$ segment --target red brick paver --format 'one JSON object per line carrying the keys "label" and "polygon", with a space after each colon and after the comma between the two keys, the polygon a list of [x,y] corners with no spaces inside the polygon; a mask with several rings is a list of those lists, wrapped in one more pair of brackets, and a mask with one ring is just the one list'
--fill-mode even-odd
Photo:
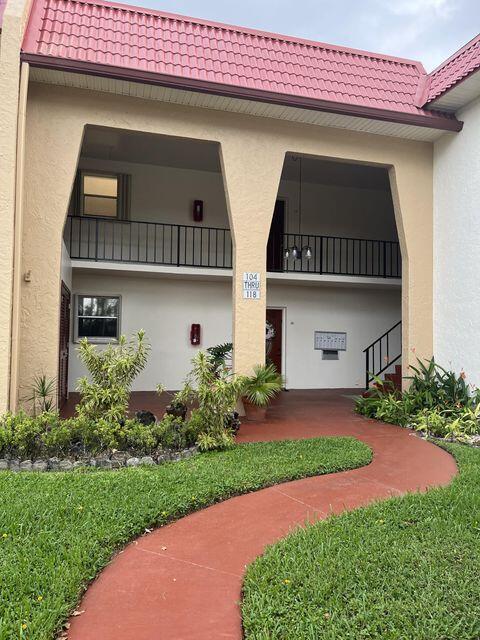
{"label": "red brick paver", "polygon": [[352,402],[345,391],[291,391],[283,394],[271,409],[267,424],[245,424],[238,437],[241,442],[345,435],[354,436],[368,444],[374,452],[373,463],[360,469],[290,482],[232,499],[193,514],[138,539],[117,556],[88,589],[79,608],[85,612],[71,620],[69,640],[239,640],[242,636],[239,603],[245,567],[264,551],[265,546],[285,536],[297,526],[380,499],[448,483],[456,473],[456,465],[451,456],[434,445],[423,441],[407,430],[366,420],[352,413]]}

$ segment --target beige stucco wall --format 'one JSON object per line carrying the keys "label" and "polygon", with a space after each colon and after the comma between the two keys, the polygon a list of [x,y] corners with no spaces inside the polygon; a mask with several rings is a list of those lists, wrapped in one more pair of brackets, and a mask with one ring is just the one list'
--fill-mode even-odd
{"label": "beige stucco wall", "polygon": [[20,50],[29,4],[26,0],[8,0],[4,12],[0,42],[0,212],[1,231],[0,236],[0,414],[8,407],[10,372],[12,320],[12,305],[14,281],[14,250],[17,162],[17,126],[23,126],[19,121],[19,105],[21,117],[20,72]]}
{"label": "beige stucco wall", "polygon": [[[43,371],[50,375],[56,375],[58,342],[58,312],[62,229],[85,124],[93,124],[219,142],[229,215],[236,251],[233,292],[234,298],[233,331],[236,371],[246,372],[264,357],[265,281],[266,243],[285,153],[292,152],[390,166],[397,222],[404,263],[403,311],[405,356],[410,359],[412,347],[420,356],[432,355],[432,150],[429,144],[210,110],[205,110],[66,88],[31,85],[27,115],[27,141],[25,196],[25,223],[23,239],[24,268],[31,270],[31,282],[23,284],[20,371],[21,382],[26,385],[35,372]],[[242,296],[242,275],[244,271],[260,272],[263,291],[260,301],[244,300]]]}

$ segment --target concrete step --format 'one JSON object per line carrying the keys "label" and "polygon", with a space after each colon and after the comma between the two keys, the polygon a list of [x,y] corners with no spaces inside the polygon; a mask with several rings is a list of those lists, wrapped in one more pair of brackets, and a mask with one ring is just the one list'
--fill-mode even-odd
{"label": "concrete step", "polygon": [[[384,374],[384,381],[392,384],[387,384],[387,389],[390,390],[392,385],[394,389],[401,391],[402,387],[402,369],[401,365],[395,365],[395,371],[393,372]],[[363,395],[365,397],[369,396],[369,390],[366,390]],[[372,387],[381,388],[377,383],[373,383]]]}

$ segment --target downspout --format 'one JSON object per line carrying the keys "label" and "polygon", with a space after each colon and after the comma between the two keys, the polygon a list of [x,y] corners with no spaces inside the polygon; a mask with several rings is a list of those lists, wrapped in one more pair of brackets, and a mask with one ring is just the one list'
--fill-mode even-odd
{"label": "downspout", "polygon": [[14,233],[13,283],[12,288],[11,346],[10,380],[9,395],[9,410],[16,411],[18,404],[18,381],[19,359],[21,300],[22,268],[23,207],[25,146],[26,113],[29,77],[29,63],[22,62],[20,72],[18,111],[16,156],[15,179]]}

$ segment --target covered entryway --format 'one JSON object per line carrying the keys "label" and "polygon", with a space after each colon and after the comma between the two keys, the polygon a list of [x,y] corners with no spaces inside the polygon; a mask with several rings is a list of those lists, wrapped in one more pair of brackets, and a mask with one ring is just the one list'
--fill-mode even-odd
{"label": "covered entryway", "polygon": [[348,162],[294,153],[286,153],[267,243],[267,343],[266,356],[283,374],[287,389],[364,388],[366,380],[377,374],[393,374],[393,356],[398,363],[401,353],[401,321],[402,260],[389,175],[386,167]]}

